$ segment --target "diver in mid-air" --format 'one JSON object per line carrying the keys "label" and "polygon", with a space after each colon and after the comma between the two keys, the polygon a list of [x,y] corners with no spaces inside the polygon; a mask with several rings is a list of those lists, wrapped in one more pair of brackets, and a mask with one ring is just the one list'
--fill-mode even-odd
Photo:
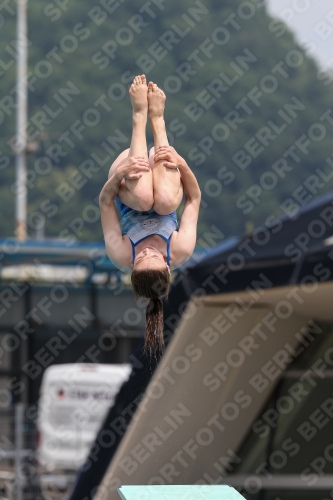
{"label": "diver in mid-air", "polygon": [[[131,279],[136,298],[143,297],[150,299],[146,311],[145,351],[155,352],[159,349],[163,349],[163,308],[161,297],[167,296],[170,282],[170,273],[188,260],[195,248],[198,216],[201,197],[200,188],[194,175],[184,159],[169,145],[164,120],[165,94],[153,81],[147,85],[145,75],[136,76],[129,90],[133,111],[133,127],[130,148],[122,152],[111,166],[108,179],[100,194],[101,217],[107,253],[114,264],[124,271],[132,270]],[[147,152],[146,129],[148,114],[154,139],[154,147]],[[176,211],[182,200],[185,193],[186,199],[180,222],[178,226]],[[120,222],[114,201],[117,203],[121,216]]]}

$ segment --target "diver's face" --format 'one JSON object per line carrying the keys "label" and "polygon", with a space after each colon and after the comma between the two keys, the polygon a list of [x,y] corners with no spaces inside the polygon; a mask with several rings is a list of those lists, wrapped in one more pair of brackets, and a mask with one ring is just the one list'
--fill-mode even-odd
{"label": "diver's face", "polygon": [[155,248],[150,246],[146,247],[137,254],[134,261],[134,265],[135,269],[141,270],[150,268],[159,269],[163,269],[167,267],[170,275],[170,270],[168,265],[167,265],[161,252]]}

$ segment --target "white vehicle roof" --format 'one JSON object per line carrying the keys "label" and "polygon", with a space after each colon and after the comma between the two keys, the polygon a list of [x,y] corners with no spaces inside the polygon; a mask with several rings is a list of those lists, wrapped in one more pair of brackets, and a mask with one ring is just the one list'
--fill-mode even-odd
{"label": "white vehicle roof", "polygon": [[92,379],[106,382],[111,381],[114,379],[118,380],[120,374],[130,374],[131,368],[131,364],[103,364],[81,363],[70,364],[65,364],[53,365],[47,368],[44,373],[42,382],[41,391],[43,390],[44,386],[56,382],[70,383],[72,382],[89,383]]}

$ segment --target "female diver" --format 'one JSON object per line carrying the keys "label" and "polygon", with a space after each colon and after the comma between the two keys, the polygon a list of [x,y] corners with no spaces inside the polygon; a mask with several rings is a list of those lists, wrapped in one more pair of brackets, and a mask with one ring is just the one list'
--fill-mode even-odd
{"label": "female diver", "polygon": [[[153,81],[147,85],[145,75],[135,77],[129,91],[133,110],[132,119],[133,127],[130,148],[122,152],[111,166],[108,180],[101,191],[100,200],[101,217],[107,253],[114,264],[122,270],[132,270],[131,279],[136,299],[143,297],[149,299],[146,310],[145,352],[153,353],[164,348],[163,329],[163,308],[161,297],[167,296],[170,282],[170,271],[177,268],[187,261],[193,252],[196,242],[196,232],[201,194],[196,178],[183,158],[168,143],[164,118],[165,94]],[[154,147],[147,153],[146,129],[148,114],[154,140]],[[182,200],[184,193],[186,200],[178,228],[176,210]],[[121,216],[120,223],[114,202],[118,205]]]}

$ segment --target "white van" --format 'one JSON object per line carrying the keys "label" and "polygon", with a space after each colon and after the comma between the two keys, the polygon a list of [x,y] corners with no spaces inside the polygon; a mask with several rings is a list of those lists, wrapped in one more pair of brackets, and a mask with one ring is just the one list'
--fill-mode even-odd
{"label": "white van", "polygon": [[63,364],[49,366],[44,373],[40,391],[37,426],[38,434],[38,458],[40,465],[50,471],[59,470],[73,471],[78,469],[84,462],[97,433],[108,410],[113,404],[116,396],[123,382],[128,379],[131,371],[131,364]]}

